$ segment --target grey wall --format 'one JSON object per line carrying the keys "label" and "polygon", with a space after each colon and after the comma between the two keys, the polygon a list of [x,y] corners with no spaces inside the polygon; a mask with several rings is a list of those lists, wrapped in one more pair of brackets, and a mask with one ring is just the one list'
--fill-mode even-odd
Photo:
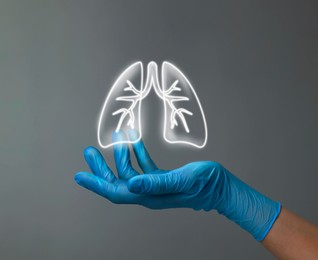
{"label": "grey wall", "polygon": [[[218,161],[255,188],[317,224],[318,138],[318,1],[238,1],[234,0],[218,1],[109,1],[95,0],[91,1],[1,0],[0,5],[0,173],[0,259],[142,259],[273,259],[265,249],[237,226],[214,212],[196,212],[184,209],[160,211],[153,211],[136,206],[115,205],[76,185],[72,177],[77,171],[88,170],[81,151],[88,145],[97,145],[96,132],[97,117],[109,89],[121,70],[136,60],[161,62],[167,60],[174,62],[189,78],[196,90],[207,116],[209,139],[205,149],[199,150],[165,144],[158,132],[157,118],[148,121],[145,141],[158,165],[168,169],[196,160],[211,160]],[[103,152],[110,165],[114,165],[111,150]],[[149,101],[150,112],[161,114],[155,103]]]}

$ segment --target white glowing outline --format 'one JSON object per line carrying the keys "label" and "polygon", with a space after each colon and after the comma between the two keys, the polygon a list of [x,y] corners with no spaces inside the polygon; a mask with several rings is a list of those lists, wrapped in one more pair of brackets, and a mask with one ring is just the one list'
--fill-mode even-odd
{"label": "white glowing outline", "polygon": [[[164,107],[165,113],[163,135],[166,142],[174,144],[175,143],[187,144],[198,148],[202,148],[206,145],[208,136],[207,126],[204,112],[198,97],[194,89],[189,81],[183,73],[174,65],[168,62],[164,61],[161,68],[161,82],[164,82],[165,73],[163,73],[164,67],[168,65],[175,69],[187,83],[195,97],[203,119],[205,135],[204,141],[202,145],[198,145],[192,142],[186,141],[171,141],[166,137],[167,123],[167,104],[172,111],[170,117],[170,125],[171,129],[178,125],[177,120],[174,118],[178,115],[187,133],[190,132],[183,114],[193,115],[193,113],[183,108],[176,108],[172,102],[185,101],[189,101],[189,98],[181,96],[175,96],[169,95],[174,91],[181,91],[181,89],[177,87],[178,80],[174,81],[167,90],[163,90],[160,86],[158,76],[158,68],[156,62],[150,61],[147,67],[147,76],[145,86],[143,88],[143,69],[142,62],[139,61],[128,67],[119,77],[113,85],[109,93],[108,94],[99,118],[97,133],[99,145],[103,148],[107,148],[114,145],[122,143],[136,143],[142,138],[141,117],[141,111],[140,109],[142,100],[148,95],[153,85],[156,94],[164,101]],[[134,124],[135,116],[133,110],[139,102],[138,112],[139,124],[138,123],[140,135],[138,139],[133,141],[128,140],[113,142],[106,146],[101,143],[100,134],[101,123],[105,108],[111,94],[118,82],[126,73],[130,69],[138,64],[141,68],[141,91],[137,90],[128,79],[126,82],[128,86],[123,91],[132,91],[136,96],[129,96],[117,97],[115,101],[128,101],[133,102],[129,108],[120,108],[112,113],[113,116],[122,113],[115,131],[119,131],[126,116],[129,114],[130,118],[127,125],[134,129]]]}
{"label": "white glowing outline", "polygon": [[[204,112],[202,106],[198,97],[194,89],[191,84],[187,78],[177,67],[172,64],[168,62],[164,61],[161,68],[161,82],[165,82],[164,79],[165,75],[163,72],[164,66],[170,65],[173,68],[179,73],[186,82],[192,91],[195,97],[200,109],[201,114],[203,119],[204,125],[205,136],[204,141],[202,145],[198,145],[194,143],[186,141],[173,141],[169,140],[166,136],[166,119],[165,117],[164,125],[163,136],[166,142],[174,144],[175,143],[179,143],[184,144],[191,145],[198,148],[202,148],[206,145],[208,136],[207,126]],[[165,103],[164,101],[165,116],[166,118],[167,110],[166,101]]]}
{"label": "white glowing outline", "polygon": [[[107,145],[103,145],[100,139],[101,131],[100,132],[101,126],[101,124],[106,105],[109,99],[117,84],[122,78],[126,73],[128,71],[133,67],[139,65],[140,65],[141,69],[141,92],[143,89],[143,66],[141,61],[138,61],[126,68],[117,79],[113,85],[107,96],[100,114],[99,120],[98,122],[97,137],[99,145],[103,148],[107,148],[117,144],[126,143],[134,143],[138,142],[141,138],[142,134],[141,123],[141,119],[138,124],[139,128],[139,134],[140,132],[139,138],[133,141],[127,140],[129,141],[120,141],[112,142],[111,144]],[[140,99],[138,110],[138,117],[140,118],[140,109],[141,101]]]}

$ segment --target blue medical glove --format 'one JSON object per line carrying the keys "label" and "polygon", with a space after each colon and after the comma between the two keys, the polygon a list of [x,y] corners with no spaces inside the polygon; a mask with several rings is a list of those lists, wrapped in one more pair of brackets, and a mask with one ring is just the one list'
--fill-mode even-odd
{"label": "blue medical glove", "polygon": [[[94,175],[81,172],[74,177],[77,183],[86,188],[93,191],[115,203],[138,204],[153,209],[176,208],[190,208],[209,211],[215,209],[221,214],[235,222],[252,235],[259,241],[263,240],[275,221],[280,211],[280,204],[269,199],[240,180],[219,164],[215,162],[193,162],[173,170],[160,170],[151,159],[142,141],[140,141],[132,145],[139,165],[145,174],[140,175],[137,171],[132,168],[130,160],[129,149],[125,143],[114,146],[114,155],[119,178],[115,177],[96,148],[88,147],[85,151],[85,158]],[[123,132],[119,132],[113,138],[118,139],[126,138]],[[130,138],[134,137],[136,133],[130,132]]]}

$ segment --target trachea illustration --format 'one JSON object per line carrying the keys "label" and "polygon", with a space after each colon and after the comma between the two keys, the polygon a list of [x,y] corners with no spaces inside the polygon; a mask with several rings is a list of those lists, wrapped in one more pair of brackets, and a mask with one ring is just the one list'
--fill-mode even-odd
{"label": "trachea illustration", "polygon": [[[121,73],[110,90],[108,94],[99,117],[97,135],[99,145],[103,148],[107,148],[118,143],[133,143],[139,141],[142,136],[142,121],[141,114],[142,106],[142,102],[148,95],[152,89],[162,101],[164,108],[163,133],[163,137],[166,142],[173,144],[184,144],[193,146],[199,148],[203,148],[206,144],[208,135],[206,121],[202,107],[195,91],[186,76],[175,66],[169,62],[163,62],[161,68],[161,81],[159,80],[157,64],[152,61],[148,63],[146,79],[144,83],[144,76],[143,65],[140,61],[131,65]],[[138,135],[134,140],[117,140],[115,143],[112,139],[112,132],[135,130]]]}

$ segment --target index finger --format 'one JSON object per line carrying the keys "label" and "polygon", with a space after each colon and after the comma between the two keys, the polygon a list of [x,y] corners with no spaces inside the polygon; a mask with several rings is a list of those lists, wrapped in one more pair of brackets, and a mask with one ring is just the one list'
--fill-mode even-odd
{"label": "index finger", "polygon": [[[142,140],[141,139],[135,143],[132,143],[133,150],[137,160],[138,164],[144,173],[147,173],[152,172],[158,169],[158,168],[150,156]],[[132,141],[137,139],[138,137],[138,132],[135,130],[131,130],[127,133],[129,133],[129,137]]]}
{"label": "index finger", "polygon": [[127,180],[139,174],[131,165],[129,148],[127,142],[126,144],[127,138],[123,131],[118,131],[120,132],[114,132],[113,135],[113,140],[116,144],[113,146],[114,156],[119,178],[125,180]]}

